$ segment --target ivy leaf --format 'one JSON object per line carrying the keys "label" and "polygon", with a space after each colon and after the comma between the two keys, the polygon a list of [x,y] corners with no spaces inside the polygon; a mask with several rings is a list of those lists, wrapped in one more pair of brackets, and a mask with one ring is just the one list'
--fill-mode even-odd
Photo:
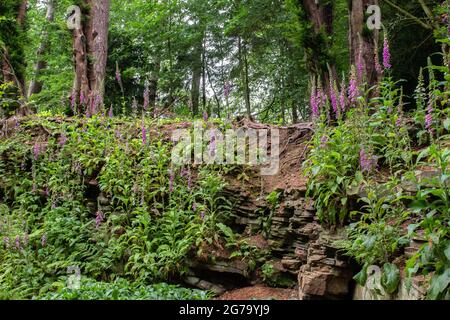
{"label": "ivy leaf", "polygon": [[359,285],[363,286],[366,284],[367,278],[367,270],[368,266],[369,265],[365,264],[360,272],[353,277],[353,278]]}
{"label": "ivy leaf", "polygon": [[387,263],[385,263],[383,267],[383,273],[381,279],[381,283],[388,293],[392,293],[396,291],[399,283],[400,281],[400,272],[398,268],[395,264]]}
{"label": "ivy leaf", "polygon": [[409,224],[407,227],[408,232],[408,236],[411,236],[414,232],[420,225],[421,224]]}
{"label": "ivy leaf", "polygon": [[437,299],[440,294],[449,286],[450,282],[450,268],[446,268],[444,272],[441,274],[437,275],[435,274],[431,280],[430,285],[430,287],[428,291],[428,298],[433,299],[433,300]]}

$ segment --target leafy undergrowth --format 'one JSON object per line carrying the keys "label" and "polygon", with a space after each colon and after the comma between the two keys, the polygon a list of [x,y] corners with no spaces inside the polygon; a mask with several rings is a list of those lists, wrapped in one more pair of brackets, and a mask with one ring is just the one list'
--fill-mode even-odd
{"label": "leafy undergrowth", "polygon": [[[358,88],[358,97],[351,101],[351,108],[338,114],[335,125],[331,125],[326,116],[333,106],[329,103],[322,106],[322,117],[316,121],[317,127],[309,156],[305,163],[305,174],[309,176],[308,195],[314,199],[318,215],[324,225],[330,227],[347,226],[348,239],[337,243],[343,252],[361,264],[362,270],[354,279],[363,286],[368,278],[367,270],[371,265],[379,266],[382,273],[380,284],[387,293],[396,293],[400,281],[401,273],[410,280],[413,275],[421,274],[431,279],[426,296],[431,299],[450,299],[450,194],[449,190],[450,174],[450,114],[449,91],[450,77],[448,68],[430,65],[427,67],[429,83],[425,84],[421,73],[415,97],[417,108],[412,114],[405,113],[401,88],[387,76],[376,88]],[[405,251],[408,247],[414,251],[409,259],[405,260]]]}
{"label": "leafy undergrowth", "polygon": [[65,279],[60,283],[55,283],[55,286],[60,285],[60,288],[55,292],[48,293],[35,297],[35,299],[42,300],[189,300],[203,300],[211,298],[211,294],[205,291],[194,289],[189,289],[163,283],[151,285],[131,284],[124,279],[117,279],[113,282],[109,283],[96,281],[91,279],[82,279],[78,288],[67,288]]}
{"label": "leafy undergrowth", "polygon": [[[166,125],[174,128],[187,124],[177,120],[164,120],[158,123],[148,120],[111,119],[103,117],[83,118],[50,117],[42,114],[18,120],[4,130],[0,143],[0,275],[0,296],[5,299],[52,298],[127,298],[179,297],[208,298],[209,294],[167,286],[147,286],[161,282],[177,282],[188,270],[186,258],[204,243],[214,243],[221,234],[221,221],[228,216],[231,206],[220,194],[225,184],[219,169],[213,166],[197,167],[177,167],[171,165],[171,142],[162,129]],[[59,287],[61,279],[74,269],[79,270],[82,279],[87,278],[79,292],[66,289],[53,293]],[[235,250],[246,250],[238,245]],[[238,255],[248,257],[246,253]]]}

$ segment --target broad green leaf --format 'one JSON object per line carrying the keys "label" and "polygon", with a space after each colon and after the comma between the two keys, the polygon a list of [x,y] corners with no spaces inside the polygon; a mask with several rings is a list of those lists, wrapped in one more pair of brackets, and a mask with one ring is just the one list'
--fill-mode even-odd
{"label": "broad green leaf", "polygon": [[366,284],[367,278],[367,272],[368,264],[364,265],[361,271],[352,278],[360,285],[363,286]]}
{"label": "broad green leaf", "polygon": [[427,297],[434,300],[439,298],[440,294],[444,292],[444,290],[446,290],[450,283],[450,268],[447,267],[443,273],[434,275],[431,280],[430,285]]}
{"label": "broad green leaf", "polygon": [[388,293],[392,293],[396,291],[398,287],[400,280],[400,272],[397,266],[393,264],[389,263],[385,263],[383,267],[383,271],[381,279],[381,283]]}

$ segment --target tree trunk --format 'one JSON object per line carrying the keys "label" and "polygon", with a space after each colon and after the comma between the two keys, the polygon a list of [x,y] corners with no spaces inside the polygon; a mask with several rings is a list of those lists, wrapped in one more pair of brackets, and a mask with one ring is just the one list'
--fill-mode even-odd
{"label": "tree trunk", "polygon": [[159,58],[156,58],[156,60],[154,64],[154,69],[151,74],[150,76],[149,83],[149,104],[150,110],[154,111],[156,106],[156,102],[158,86],[158,82],[160,69],[160,62]]}
{"label": "tree trunk", "polygon": [[[28,98],[33,94],[39,93],[42,89],[42,83],[38,79],[40,74],[42,70],[46,68],[47,64],[44,58],[44,54],[45,54],[48,48],[49,42],[48,44],[49,37],[47,28],[45,26],[42,34],[42,38],[41,43],[36,53],[37,57],[37,61],[34,67],[34,73],[33,78],[30,83],[28,91]],[[47,6],[46,19],[49,24],[54,21],[54,15],[56,0],[48,0]]]}
{"label": "tree trunk", "polygon": [[[24,65],[17,66],[19,65],[14,66],[9,54],[7,45],[1,49],[1,60],[3,79],[4,82],[13,82],[19,89],[22,96],[26,98],[25,77],[24,71],[25,67],[25,61],[23,56],[20,57],[21,63]],[[25,32],[25,23],[28,0],[22,0],[16,11],[17,13],[16,19],[17,23],[19,32],[21,33]]]}
{"label": "tree trunk", "polygon": [[89,19],[86,30],[87,44],[87,49],[88,55],[93,58],[89,60],[88,76],[91,90],[89,97],[90,97],[91,113],[94,114],[99,112],[101,106],[103,106],[105,79],[106,71],[108,34],[109,22],[109,16],[110,0],[88,0],[87,2],[90,6],[90,12]]}
{"label": "tree trunk", "polygon": [[76,101],[87,106],[86,110],[79,110],[91,115],[99,113],[104,103],[104,86],[106,70],[108,29],[109,25],[109,16],[110,0],[84,0],[89,9],[88,18],[86,22],[73,30],[73,43],[74,55],[75,75],[73,93],[75,96]]}
{"label": "tree trunk", "polygon": [[192,71],[191,94],[191,103],[193,117],[194,116],[198,115],[199,111],[200,84],[202,75],[202,51],[200,46],[195,50],[194,55],[194,59],[192,67]]}
{"label": "tree trunk", "polygon": [[367,83],[369,87],[377,84],[380,79],[381,75],[376,69],[375,59],[378,59],[377,46],[379,36],[379,32],[377,29],[369,30],[365,26],[366,23],[365,14],[369,5],[378,5],[378,0],[352,0],[350,6],[350,28],[349,37],[350,59],[351,65],[359,66],[362,74],[358,75],[358,84]]}
{"label": "tree trunk", "polygon": [[[82,24],[74,23],[72,32],[73,44],[73,56],[74,74],[75,72],[72,94],[71,98],[73,107],[77,104],[77,108],[72,111],[80,113],[88,112],[90,110],[84,110],[84,105],[86,105],[86,100],[90,92],[90,87],[88,77],[88,67],[86,41],[87,43]],[[68,20],[81,21],[81,13],[78,8],[74,6],[69,13]]]}
{"label": "tree trunk", "polygon": [[211,115],[211,110],[206,108],[207,101],[206,92],[206,42],[206,32],[204,33],[202,44],[202,100],[203,110],[207,110],[208,114]]}
{"label": "tree trunk", "polygon": [[333,2],[321,3],[320,1],[312,0],[300,0],[303,5],[307,20],[311,22],[312,27],[308,34],[304,40],[304,46],[306,47],[307,57],[307,67],[310,74],[316,78],[320,77],[322,86],[328,95],[330,92],[330,78],[337,79],[337,75],[334,61],[332,61],[328,51],[332,44],[333,28]]}
{"label": "tree trunk", "polygon": [[244,98],[245,102],[246,109],[246,113],[248,118],[251,119],[251,107],[250,100],[249,79],[248,70],[247,49],[244,41],[239,37],[238,40],[238,52],[240,63],[242,81]]}
{"label": "tree trunk", "polygon": [[298,116],[297,107],[295,101],[290,102],[293,104],[291,105],[292,111],[292,120],[293,124],[299,123],[298,122]]}

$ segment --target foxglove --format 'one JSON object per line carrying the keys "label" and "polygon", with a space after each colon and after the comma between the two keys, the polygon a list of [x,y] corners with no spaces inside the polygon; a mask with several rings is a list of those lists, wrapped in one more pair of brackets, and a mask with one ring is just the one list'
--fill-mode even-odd
{"label": "foxglove", "polygon": [[17,250],[20,250],[21,248],[20,240],[20,236],[17,235],[15,238],[15,246]]}
{"label": "foxglove", "polygon": [[37,160],[39,156],[41,151],[41,147],[40,144],[36,141],[33,148],[34,159]]}
{"label": "foxglove", "polygon": [[433,121],[433,111],[434,113],[433,104],[433,100],[431,97],[428,104],[426,115],[425,118],[425,128],[430,132],[428,133],[433,134],[433,127],[432,129]]}
{"label": "foxglove", "polygon": [[210,157],[214,157],[215,156],[216,148],[216,140],[215,131],[213,130],[211,130],[210,142],[210,146],[209,151]]}
{"label": "foxglove", "polygon": [[149,88],[147,84],[145,87],[145,88],[143,96],[144,100],[143,105],[143,110],[146,111],[147,111],[149,104]]}
{"label": "foxglove", "polygon": [[96,229],[100,229],[99,228],[101,224],[104,220],[105,216],[103,212],[100,210],[98,210],[96,214],[95,222],[96,224]]}
{"label": "foxglove", "polygon": [[386,34],[384,38],[383,55],[383,65],[386,69],[390,69],[392,66],[390,63],[391,56],[390,53],[389,43]]}
{"label": "foxglove", "polygon": [[310,101],[310,105],[312,114],[312,116],[316,118],[319,117],[320,114],[319,113],[317,97],[316,90],[315,86],[313,85],[311,89]]}
{"label": "foxglove", "polygon": [[341,112],[344,113],[346,109],[346,90],[345,83],[342,83],[341,88],[339,100],[340,108],[341,108]]}
{"label": "foxglove", "polygon": [[339,108],[337,98],[336,86],[335,81],[331,81],[330,79],[330,97],[332,108],[337,118],[339,114]]}
{"label": "foxglove", "polygon": [[351,76],[350,76],[348,92],[348,96],[349,100],[351,103],[355,103],[358,96],[358,89],[355,69],[356,68],[352,67]]}

